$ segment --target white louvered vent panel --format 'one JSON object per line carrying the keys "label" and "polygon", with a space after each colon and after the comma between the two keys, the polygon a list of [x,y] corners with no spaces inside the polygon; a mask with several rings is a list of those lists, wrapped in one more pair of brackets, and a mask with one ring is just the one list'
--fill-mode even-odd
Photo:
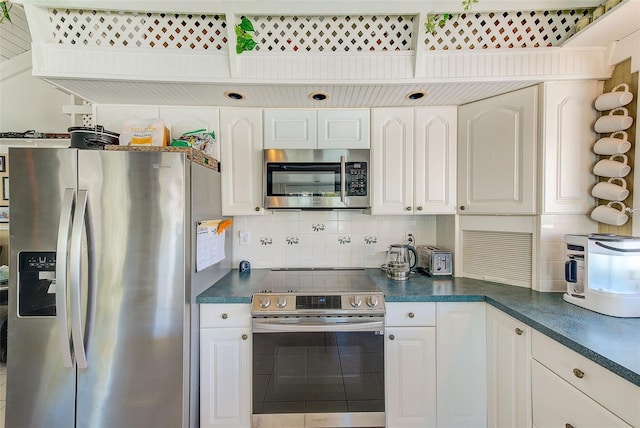
{"label": "white louvered vent panel", "polygon": [[533,248],[532,234],[527,233],[482,231],[463,231],[463,274],[467,277],[503,282],[508,284],[527,287],[531,287],[533,280],[532,254]]}
{"label": "white louvered vent panel", "polygon": [[100,46],[153,48],[171,48],[197,50],[219,50],[226,49],[227,39],[226,21],[224,16],[216,15],[165,14],[159,13],[129,13],[113,11],[70,10],[52,9],[49,14],[55,43]]}
{"label": "white louvered vent panel", "polygon": [[331,16],[327,17],[319,16],[302,17],[294,16],[256,16],[251,18],[255,31],[254,39],[258,44],[256,51],[294,52],[299,51],[329,52],[410,50],[413,26],[413,16],[397,16]]}
{"label": "white louvered vent panel", "polygon": [[575,31],[575,25],[581,17],[588,14],[590,10],[572,10],[570,11],[558,11],[485,13],[453,15],[442,27],[436,26],[435,32],[427,35],[425,39],[425,44],[428,50],[508,48],[550,47],[559,45],[571,36]]}

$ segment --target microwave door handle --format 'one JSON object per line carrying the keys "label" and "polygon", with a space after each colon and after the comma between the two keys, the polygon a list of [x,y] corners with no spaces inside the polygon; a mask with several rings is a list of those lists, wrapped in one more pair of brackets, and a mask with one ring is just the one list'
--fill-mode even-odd
{"label": "microwave door handle", "polygon": [[640,252],[640,248],[627,249],[623,248],[618,248],[607,245],[602,243],[603,242],[596,241],[595,244],[599,246],[608,250],[619,252],[630,253],[636,252]]}
{"label": "microwave door handle", "polygon": [[74,203],[75,189],[66,188],[64,193],[58,229],[56,256],[55,295],[56,305],[56,322],[58,333],[58,338],[64,368],[73,366],[67,316],[67,245],[71,226]]}
{"label": "microwave door handle", "polygon": [[88,366],[83,334],[81,311],[82,306],[81,303],[81,253],[82,233],[84,229],[86,209],[87,205],[87,190],[79,190],[76,205],[76,210],[73,221],[70,249],[70,290],[71,322],[72,336],[74,347],[74,351],[77,365],[79,369],[86,369]]}
{"label": "microwave door handle", "polygon": [[341,202],[345,203],[346,197],[346,161],[345,156],[340,156],[340,194]]}

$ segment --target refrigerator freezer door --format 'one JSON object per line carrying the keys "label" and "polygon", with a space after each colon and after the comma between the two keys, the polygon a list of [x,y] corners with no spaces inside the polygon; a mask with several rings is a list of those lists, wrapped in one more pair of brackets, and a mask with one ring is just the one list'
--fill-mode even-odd
{"label": "refrigerator freezer door", "polygon": [[[72,427],[75,419],[75,366],[64,368],[55,316],[50,312],[18,315],[18,284],[20,283],[26,299],[30,285],[50,283],[53,277],[58,230],[63,198],[66,189],[75,189],[77,178],[77,151],[64,149],[12,149],[8,151],[11,163],[11,196],[9,313],[6,414],[5,427]],[[38,259],[30,272],[19,268],[20,255],[30,252]],[[53,287],[48,287],[48,293],[54,294]],[[37,274],[34,278],[27,280],[31,274]],[[20,270],[25,272],[25,278],[21,277]],[[39,263],[48,267],[36,267]]]}
{"label": "refrigerator freezer door", "polygon": [[183,154],[171,153],[151,153],[86,150],[79,152],[79,192],[87,191],[87,248],[89,264],[87,295],[87,314],[84,323],[87,369],[78,368],[77,397],[77,426],[94,428],[129,427],[185,427],[188,419],[188,307],[185,303],[185,284],[188,277],[189,262],[186,256],[188,223],[188,165]]}

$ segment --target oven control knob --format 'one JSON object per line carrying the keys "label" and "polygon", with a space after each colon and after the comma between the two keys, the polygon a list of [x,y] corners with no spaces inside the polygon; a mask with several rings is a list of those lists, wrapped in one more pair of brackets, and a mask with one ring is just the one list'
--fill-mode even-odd
{"label": "oven control knob", "polygon": [[271,302],[270,298],[266,296],[261,296],[263,297],[260,297],[258,302],[260,307],[265,309],[269,307],[271,303]]}
{"label": "oven control knob", "polygon": [[361,306],[362,302],[361,298],[358,296],[353,296],[350,301],[350,303],[352,307],[357,308]]}
{"label": "oven control knob", "polygon": [[372,308],[378,307],[379,301],[377,296],[369,296],[367,299],[367,305]]}
{"label": "oven control knob", "polygon": [[281,296],[276,298],[276,306],[279,308],[283,308],[286,306],[287,302],[287,301],[286,297],[283,297]]}

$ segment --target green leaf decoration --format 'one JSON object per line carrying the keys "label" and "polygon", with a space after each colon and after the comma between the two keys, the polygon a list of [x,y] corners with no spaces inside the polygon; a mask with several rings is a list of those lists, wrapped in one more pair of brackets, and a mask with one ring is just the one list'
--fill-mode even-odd
{"label": "green leaf decoration", "polygon": [[236,53],[240,54],[245,51],[249,51],[254,49],[258,44],[253,40],[252,35],[247,32],[251,31],[251,32],[255,31],[253,25],[247,18],[243,16],[241,20],[240,24],[236,24],[235,29],[235,33],[237,37],[236,49]]}
{"label": "green leaf decoration", "polygon": [[12,6],[7,6],[7,2],[5,1],[0,1],[0,10],[2,11],[2,15],[0,17],[0,24],[4,22],[5,20],[9,22],[11,22],[11,18],[9,12],[10,11]]}
{"label": "green leaf decoration", "polygon": [[240,25],[240,28],[244,30],[245,31],[255,31],[253,26],[251,22],[246,17],[242,17]]}

